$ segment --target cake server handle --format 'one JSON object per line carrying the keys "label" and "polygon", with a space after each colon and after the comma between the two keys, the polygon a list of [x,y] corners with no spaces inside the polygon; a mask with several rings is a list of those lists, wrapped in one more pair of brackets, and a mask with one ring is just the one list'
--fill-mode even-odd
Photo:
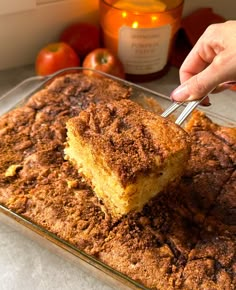
{"label": "cake server handle", "polygon": [[182,112],[178,117],[175,122],[176,124],[181,125],[186,119],[193,111],[207,96],[204,96],[204,97],[198,100],[194,101],[190,101]]}
{"label": "cake server handle", "polygon": [[[188,102],[186,106],[179,116],[178,117],[175,122],[176,124],[181,125],[184,121],[199,104],[208,96],[204,96],[204,97],[198,100]],[[163,117],[167,117],[173,113],[175,111],[181,106],[187,103],[185,102],[174,102],[160,115]]]}
{"label": "cake server handle", "polygon": [[174,102],[160,115],[163,117],[167,117],[175,111],[181,106],[187,104],[185,108],[182,112],[178,117],[175,122],[176,124],[181,125],[192,112],[210,93],[216,93],[232,87],[236,85],[236,81],[228,81],[218,85],[207,94],[200,99],[192,101],[187,102]]}

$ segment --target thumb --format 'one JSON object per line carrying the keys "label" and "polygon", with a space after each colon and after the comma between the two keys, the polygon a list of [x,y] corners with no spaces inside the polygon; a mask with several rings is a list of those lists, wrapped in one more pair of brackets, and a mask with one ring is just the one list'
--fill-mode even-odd
{"label": "thumb", "polygon": [[178,87],[171,93],[171,98],[172,100],[181,102],[184,101],[191,101],[195,100],[200,99],[208,94],[212,91],[213,91],[216,85],[214,81],[209,79],[211,78],[209,77],[204,77],[203,78],[202,73],[196,74],[198,75],[193,76]]}
{"label": "thumb", "polygon": [[203,70],[197,74],[192,76],[184,82],[171,93],[171,98],[176,101],[190,101],[202,98],[203,97],[211,92],[220,84],[235,78],[234,71],[235,70],[233,67],[232,62],[227,62],[225,58],[221,54],[221,58],[216,57],[210,65]]}

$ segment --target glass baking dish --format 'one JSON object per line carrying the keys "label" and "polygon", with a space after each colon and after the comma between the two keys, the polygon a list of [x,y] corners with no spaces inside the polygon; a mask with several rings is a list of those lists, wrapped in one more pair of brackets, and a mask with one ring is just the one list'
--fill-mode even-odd
{"label": "glass baking dish", "polygon": [[[8,209],[8,208],[0,204],[0,220],[9,225],[22,232],[31,238],[62,256],[74,262],[94,276],[118,289],[149,289],[123,274],[117,271],[81,250],[40,226],[20,215]],[[23,105],[30,96],[40,90],[57,77],[69,73],[82,73],[86,69],[80,68],[70,68],[58,72],[48,77],[33,77],[25,80],[0,98],[0,116],[16,107]],[[97,71],[94,72],[106,78],[109,78],[118,82],[128,87],[132,87],[131,99],[132,99],[146,106],[147,109],[153,110],[153,105],[157,101],[163,109],[167,108],[171,103],[170,98],[162,94],[143,87]],[[219,124],[227,126],[236,126],[236,123],[232,120],[222,116],[210,113],[208,113],[209,117],[214,121]],[[154,103],[143,102],[146,98],[154,100]],[[154,111],[159,108],[154,106]]]}

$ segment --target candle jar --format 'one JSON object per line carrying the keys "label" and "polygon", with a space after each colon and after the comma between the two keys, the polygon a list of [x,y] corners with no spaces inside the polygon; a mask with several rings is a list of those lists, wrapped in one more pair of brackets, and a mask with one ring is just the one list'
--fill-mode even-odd
{"label": "candle jar", "polygon": [[141,82],[155,79],[162,76],[167,72],[170,55],[177,32],[179,30],[184,0],[100,0],[100,20],[103,36],[104,46],[112,51],[120,59],[124,66],[126,74],[128,80]]}

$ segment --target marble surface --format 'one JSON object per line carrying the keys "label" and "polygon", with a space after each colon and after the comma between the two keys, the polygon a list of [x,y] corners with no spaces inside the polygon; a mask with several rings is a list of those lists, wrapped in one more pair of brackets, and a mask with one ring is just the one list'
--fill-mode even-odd
{"label": "marble surface", "polygon": [[[121,289],[116,287],[109,285],[85,271],[80,267],[62,257],[54,252],[49,250],[34,240],[2,222],[0,217],[0,290],[42,290],[64,289],[95,290],[102,290]],[[212,106],[206,110],[218,113],[236,121],[236,92],[228,91],[211,97]],[[26,67],[8,70],[4,71],[0,71],[0,96],[2,95],[23,80],[34,75],[34,71],[32,66],[26,66]],[[151,89],[167,95],[178,85],[178,69],[172,68],[167,75],[161,79],[146,83],[140,84]]]}

